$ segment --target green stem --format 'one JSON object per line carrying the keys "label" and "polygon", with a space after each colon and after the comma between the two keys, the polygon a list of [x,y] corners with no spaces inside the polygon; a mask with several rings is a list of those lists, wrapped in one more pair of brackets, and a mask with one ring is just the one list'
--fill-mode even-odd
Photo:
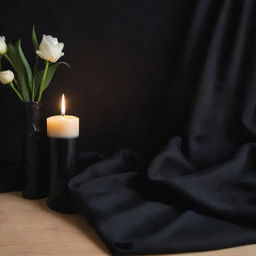
{"label": "green stem", "polygon": [[38,102],[40,102],[43,90],[43,86],[47,73],[49,65],[49,63],[47,60],[45,63],[45,68],[41,82],[39,90]]}
{"label": "green stem", "polygon": [[[4,55],[3,53],[3,55],[8,61],[14,69],[15,71],[16,69],[16,68],[14,64],[6,52]],[[11,84],[10,84],[13,89],[22,101],[23,101],[22,94],[18,92],[18,91],[13,84],[12,82]],[[15,83],[17,84],[16,80]]]}
{"label": "green stem", "polygon": [[14,69],[15,69],[15,65],[14,64],[10,58],[7,54],[6,52],[3,56],[5,57]]}
{"label": "green stem", "polygon": [[15,89],[16,87],[17,89],[20,93],[22,96],[21,89],[21,88],[17,80],[15,78],[14,81],[14,85],[16,85]]}
{"label": "green stem", "polygon": [[33,71],[32,87],[32,102],[34,102],[35,98],[35,83],[36,75],[38,68],[38,58],[36,55],[36,59]]}
{"label": "green stem", "polygon": [[23,99],[19,92],[18,91],[15,87],[13,83],[14,82],[10,82],[9,84],[14,91],[20,99],[22,102],[23,100]]}
{"label": "green stem", "polygon": [[32,102],[34,102],[35,96],[35,82],[33,77],[32,84],[32,97],[31,95],[32,99]]}

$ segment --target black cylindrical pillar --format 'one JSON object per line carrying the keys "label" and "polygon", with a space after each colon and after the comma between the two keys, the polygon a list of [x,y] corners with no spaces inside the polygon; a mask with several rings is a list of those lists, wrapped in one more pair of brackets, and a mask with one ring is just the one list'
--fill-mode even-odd
{"label": "black cylindrical pillar", "polygon": [[76,174],[78,166],[77,155],[77,138],[54,138],[50,137],[50,191],[48,199],[48,205],[51,209],[62,212],[68,213],[72,213],[77,212],[70,198],[68,186],[68,181]]}

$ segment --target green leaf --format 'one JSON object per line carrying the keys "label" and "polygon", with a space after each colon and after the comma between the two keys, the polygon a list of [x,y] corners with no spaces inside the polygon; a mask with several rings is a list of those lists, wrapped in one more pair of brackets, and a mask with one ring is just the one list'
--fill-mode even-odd
{"label": "green leaf", "polygon": [[28,62],[25,56],[21,47],[21,40],[19,40],[17,46],[19,55],[24,66],[27,74],[27,79],[28,85],[31,90],[32,87],[32,82],[33,78],[32,71]]}
{"label": "green leaf", "polygon": [[11,44],[10,45],[9,43],[8,48],[7,56],[4,57],[7,57],[8,60],[14,69],[16,68],[16,64],[17,60],[16,61],[17,56],[15,47]]}
{"label": "green leaf", "polygon": [[14,61],[16,61],[16,52],[15,47],[11,44],[9,44],[8,47],[8,52],[7,52],[10,58]]}
{"label": "green leaf", "polygon": [[36,89],[36,79],[35,75],[38,71],[38,54],[37,56],[36,52],[39,48],[39,46],[36,33],[35,29],[35,25],[33,25],[32,34],[32,40],[34,47],[35,54],[36,58],[35,57],[35,62],[34,66],[33,71],[34,76],[33,77],[31,93],[32,94],[31,96],[33,102],[35,99],[36,91],[35,93]]}
{"label": "green leaf", "polygon": [[[48,71],[46,75],[44,83],[42,85],[42,92],[48,87],[52,79],[54,74],[59,66],[60,65],[62,64],[65,65],[70,68],[69,64],[65,62],[60,62],[56,63],[49,65]],[[37,84],[36,88],[36,92],[35,94],[37,95],[42,78],[44,70],[42,70],[36,74],[36,84]]]}
{"label": "green leaf", "polygon": [[35,25],[33,25],[32,34],[32,39],[35,51],[39,49],[39,46],[36,33],[35,29]]}
{"label": "green leaf", "polygon": [[26,70],[20,56],[19,51],[18,42],[15,46],[11,44],[8,45],[8,51],[5,57],[6,57],[14,69],[16,73],[16,78],[18,86],[18,89],[22,96],[25,101],[30,101],[28,83],[26,77]]}

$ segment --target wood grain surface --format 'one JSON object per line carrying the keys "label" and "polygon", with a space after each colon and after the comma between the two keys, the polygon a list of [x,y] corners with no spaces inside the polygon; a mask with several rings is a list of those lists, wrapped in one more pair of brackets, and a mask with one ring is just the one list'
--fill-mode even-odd
{"label": "wood grain surface", "polygon": [[[88,256],[101,256],[110,255],[105,246],[88,222],[78,215],[71,215],[58,213],[47,208],[45,199],[39,200],[27,200],[22,198],[18,191],[13,193],[4,193],[0,194],[0,256]],[[256,245],[245,246],[222,250],[196,253],[178,254],[174,254],[177,256],[256,256]]]}

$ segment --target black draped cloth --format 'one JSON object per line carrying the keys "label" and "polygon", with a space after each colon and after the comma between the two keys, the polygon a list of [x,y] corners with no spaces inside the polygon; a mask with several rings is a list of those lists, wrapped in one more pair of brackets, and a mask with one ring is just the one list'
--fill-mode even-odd
{"label": "black draped cloth", "polygon": [[[69,72],[61,70],[44,97],[45,116],[56,112],[56,98],[63,90],[70,100],[70,113],[79,115],[81,122],[80,148],[82,169],[79,174],[70,180],[69,188],[81,214],[88,218],[114,255],[170,253],[216,249],[248,244],[256,242],[256,91],[256,4],[255,0],[235,1],[194,0],[150,1],[110,1],[96,0],[66,2],[48,1],[40,8],[40,1],[5,1],[1,10],[1,20],[5,20],[7,26],[0,25],[1,33],[27,35],[32,22],[40,26],[40,32],[53,34],[65,41],[66,57],[73,67]],[[8,191],[19,188],[19,177],[22,173],[22,116],[19,103],[6,87],[0,90],[1,103],[1,141],[0,154],[1,176],[0,191]],[[17,24],[10,22],[11,16],[5,12],[15,3],[13,14],[19,20],[25,15],[24,20]]]}

